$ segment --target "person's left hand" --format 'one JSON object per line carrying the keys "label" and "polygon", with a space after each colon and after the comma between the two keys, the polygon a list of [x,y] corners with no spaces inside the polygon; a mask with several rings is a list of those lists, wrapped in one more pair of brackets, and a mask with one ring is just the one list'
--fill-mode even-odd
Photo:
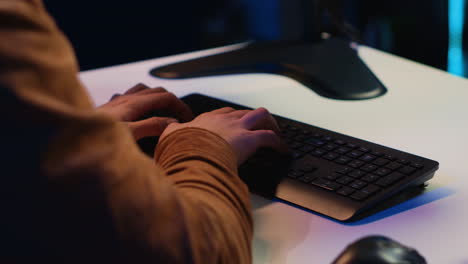
{"label": "person's left hand", "polygon": [[[180,121],[184,122],[192,120],[193,116],[192,112],[188,106],[174,95],[163,88],[150,88],[143,84],[138,84],[121,95],[119,94],[114,95],[109,102],[97,108],[97,111],[110,115],[127,124],[132,132],[136,140],[146,137],[155,136],[160,136],[166,127],[171,123]],[[139,120],[145,115],[155,110],[161,110],[170,114],[171,117],[153,117],[142,120]]]}

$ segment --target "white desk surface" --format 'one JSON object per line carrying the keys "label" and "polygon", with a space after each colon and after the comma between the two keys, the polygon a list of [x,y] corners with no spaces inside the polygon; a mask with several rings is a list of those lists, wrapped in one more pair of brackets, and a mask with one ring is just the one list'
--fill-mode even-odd
{"label": "white desk surface", "polygon": [[254,263],[330,263],[347,244],[361,237],[372,234],[385,235],[417,249],[430,263],[453,264],[468,264],[468,80],[452,76],[445,72],[367,47],[359,47],[359,54],[389,90],[387,94],[375,99],[363,101],[337,101],[318,96],[312,91],[295,81],[285,77],[266,74],[237,75],[183,80],[164,80],[149,76],[149,70],[156,66],[234,49],[242,45],[226,47],[82,72],[81,76],[97,106],[104,103],[116,92],[122,92],[140,81],[150,86],[163,86],[180,97],[195,91],[252,107],[264,106],[273,113],[426,157],[440,162],[440,168],[434,176],[426,193],[354,224],[339,223],[307,211],[276,201],[269,201],[257,196],[252,196],[255,224],[254,247]]}

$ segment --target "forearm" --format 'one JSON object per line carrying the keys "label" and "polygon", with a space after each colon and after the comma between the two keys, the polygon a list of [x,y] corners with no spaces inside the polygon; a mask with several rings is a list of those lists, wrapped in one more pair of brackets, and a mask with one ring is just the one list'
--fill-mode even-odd
{"label": "forearm", "polygon": [[251,211],[248,191],[246,186],[237,175],[237,162],[230,146],[220,137],[205,130],[193,128],[189,128],[175,132],[157,146],[156,158],[168,175],[169,179],[175,183],[186,218],[193,250],[198,263],[249,263],[251,259],[251,250],[252,228]]}

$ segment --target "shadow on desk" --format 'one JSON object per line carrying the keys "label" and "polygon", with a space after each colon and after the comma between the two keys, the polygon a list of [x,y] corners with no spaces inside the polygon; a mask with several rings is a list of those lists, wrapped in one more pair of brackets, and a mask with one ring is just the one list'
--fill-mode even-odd
{"label": "shadow on desk", "polygon": [[445,186],[433,187],[429,190],[422,188],[415,188],[395,196],[363,214],[359,215],[351,222],[341,222],[336,220],[290,203],[275,199],[271,200],[265,199],[255,199],[253,202],[253,208],[258,209],[276,202],[286,203],[301,210],[323,217],[340,224],[350,226],[357,226],[372,223],[380,220],[418,207],[450,196],[456,193],[455,189]]}

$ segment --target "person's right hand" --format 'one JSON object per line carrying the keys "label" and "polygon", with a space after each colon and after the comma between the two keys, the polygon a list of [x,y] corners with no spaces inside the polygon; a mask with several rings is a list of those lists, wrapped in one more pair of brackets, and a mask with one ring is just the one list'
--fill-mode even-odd
{"label": "person's right hand", "polygon": [[257,150],[262,147],[266,147],[274,149],[281,152],[288,152],[288,147],[279,136],[280,130],[275,120],[269,112],[264,108],[259,108],[255,110],[236,110],[230,107],[226,107],[202,114],[195,118],[193,121],[185,123],[173,123],[169,125],[160,137],[160,142],[165,137],[176,130],[188,127],[196,127],[205,129],[215,133],[227,141],[232,147],[236,155],[239,166],[245,161]]}

